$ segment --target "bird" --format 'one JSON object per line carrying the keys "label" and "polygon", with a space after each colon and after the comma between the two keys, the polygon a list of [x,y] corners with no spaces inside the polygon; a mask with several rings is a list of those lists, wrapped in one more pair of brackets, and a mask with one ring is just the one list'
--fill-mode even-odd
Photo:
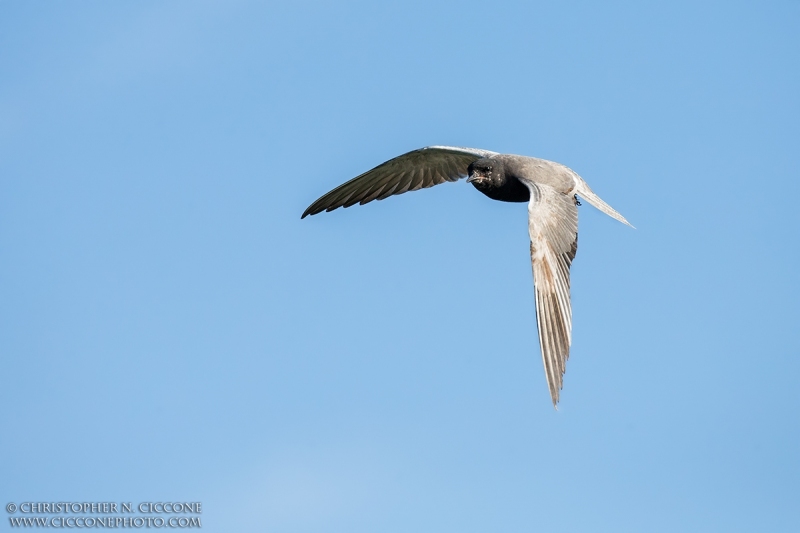
{"label": "bird", "polygon": [[572,314],[570,292],[570,268],[577,251],[579,197],[611,217],[633,228],[627,220],[592,191],[585,181],[573,170],[557,162],[526,156],[499,153],[487,150],[452,146],[426,146],[391,159],[333,189],[311,204],[301,217],[366,203],[464,178],[479,191],[491,199],[506,202],[527,202],[531,261],[533,273],[537,330],[545,374],[553,406],[557,409],[572,341]]}

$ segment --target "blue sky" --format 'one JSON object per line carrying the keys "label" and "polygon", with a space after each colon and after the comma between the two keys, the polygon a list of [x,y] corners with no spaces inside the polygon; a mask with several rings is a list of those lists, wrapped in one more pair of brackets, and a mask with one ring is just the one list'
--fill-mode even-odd
{"label": "blue sky", "polygon": [[[689,2],[639,3],[431,2],[16,2],[0,2],[0,349],[3,359],[0,501],[202,501],[204,530],[308,532],[506,531],[596,532],[788,532],[800,529],[800,314],[798,189],[800,132],[800,2]],[[493,202],[462,182],[300,220],[304,208],[327,190],[393,156],[430,144],[460,145],[548,158],[568,165],[638,228],[629,229],[584,204],[580,211],[580,246],[572,271],[574,344],[558,412],[550,404],[536,336],[525,205]]]}

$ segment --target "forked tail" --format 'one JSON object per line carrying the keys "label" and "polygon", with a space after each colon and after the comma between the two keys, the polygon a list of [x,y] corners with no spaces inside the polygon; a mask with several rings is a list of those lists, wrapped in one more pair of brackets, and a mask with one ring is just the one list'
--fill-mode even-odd
{"label": "forked tail", "polygon": [[615,219],[635,229],[633,225],[628,222],[622,215],[615,210],[592,191],[589,187],[579,176],[575,175],[576,179],[576,183],[575,192],[580,198],[585,200],[602,212]]}

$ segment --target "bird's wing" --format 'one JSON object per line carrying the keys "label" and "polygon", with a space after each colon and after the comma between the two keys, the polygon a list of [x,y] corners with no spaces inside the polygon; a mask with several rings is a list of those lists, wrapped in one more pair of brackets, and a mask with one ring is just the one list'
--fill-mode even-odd
{"label": "bird's wing", "polygon": [[478,149],[443,146],[431,146],[409,152],[388,161],[330,191],[308,207],[301,218],[324,211],[331,211],[340,207],[349,207],[357,203],[364,204],[374,200],[381,200],[390,196],[429,187],[449,181],[455,181],[467,175],[468,166],[477,159],[496,155],[496,152]]}
{"label": "bird's wing", "polygon": [[578,214],[575,197],[561,193],[549,186],[525,181],[531,192],[529,207],[529,231],[531,242],[530,248],[534,280],[537,323],[540,346],[547,380],[554,407],[558,402],[571,343],[572,317],[570,295],[570,267],[577,250]]}

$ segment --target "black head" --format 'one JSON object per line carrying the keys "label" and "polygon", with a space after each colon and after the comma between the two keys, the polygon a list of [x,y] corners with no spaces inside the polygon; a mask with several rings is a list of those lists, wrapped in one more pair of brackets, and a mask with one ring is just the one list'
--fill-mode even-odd
{"label": "black head", "polygon": [[468,173],[469,177],[467,181],[479,189],[501,187],[505,180],[502,162],[498,160],[489,158],[481,158],[470,164],[468,168]]}
{"label": "black head", "polygon": [[483,158],[475,161],[468,167],[468,182],[481,192],[492,199],[510,202],[528,202],[530,195],[529,189],[515,177],[506,175],[503,161],[498,158]]}

